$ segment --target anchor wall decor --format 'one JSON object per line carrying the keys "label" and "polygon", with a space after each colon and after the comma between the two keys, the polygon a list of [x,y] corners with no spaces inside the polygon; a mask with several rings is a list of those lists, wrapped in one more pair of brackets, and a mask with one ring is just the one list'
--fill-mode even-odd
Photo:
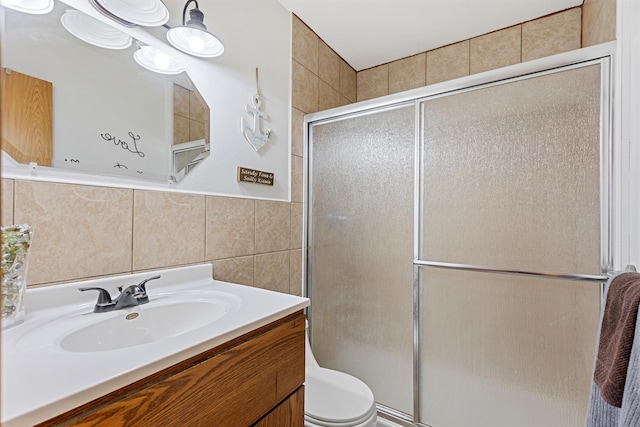
{"label": "anchor wall decor", "polygon": [[256,68],[256,94],[252,96],[251,103],[245,105],[245,111],[251,115],[253,119],[252,122],[247,122],[243,116],[241,119],[241,131],[244,137],[257,153],[269,140],[272,132],[269,128],[263,132],[261,128],[261,120],[269,120],[269,116],[261,111],[262,101],[259,88],[258,79],[258,68]]}

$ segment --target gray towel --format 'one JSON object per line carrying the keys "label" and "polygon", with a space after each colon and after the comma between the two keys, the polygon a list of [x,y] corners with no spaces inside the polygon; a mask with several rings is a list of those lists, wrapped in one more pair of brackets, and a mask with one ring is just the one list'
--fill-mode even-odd
{"label": "gray towel", "polygon": [[[585,424],[586,427],[640,427],[640,339],[635,339],[632,346],[626,378],[623,398],[622,403],[620,408],[610,405],[603,400],[599,389],[596,383],[592,381],[590,396]],[[636,319],[636,336],[640,338],[640,322]],[[612,279],[607,282],[605,289],[605,296],[608,291]],[[598,343],[600,339],[600,333],[598,333]]]}
{"label": "gray towel", "polygon": [[600,390],[602,397],[608,404],[620,408],[622,404],[630,355],[634,341],[638,310],[640,303],[640,273],[632,272],[617,275],[609,281],[605,308],[602,317],[600,328],[599,345],[594,372],[594,379]]}

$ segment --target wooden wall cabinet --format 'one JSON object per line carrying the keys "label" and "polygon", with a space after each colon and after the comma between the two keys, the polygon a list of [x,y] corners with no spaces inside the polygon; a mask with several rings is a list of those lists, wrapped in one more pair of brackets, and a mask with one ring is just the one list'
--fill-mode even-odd
{"label": "wooden wall cabinet", "polygon": [[254,426],[264,427],[303,426],[304,422],[305,338],[305,316],[300,311],[205,352],[45,422],[38,426],[128,426],[170,427],[202,426],[231,427]]}
{"label": "wooden wall cabinet", "polygon": [[2,96],[1,106],[2,148],[18,162],[23,163],[35,162],[42,166],[51,166],[53,137],[53,87],[52,83],[10,70],[5,68],[0,71],[0,84]]}

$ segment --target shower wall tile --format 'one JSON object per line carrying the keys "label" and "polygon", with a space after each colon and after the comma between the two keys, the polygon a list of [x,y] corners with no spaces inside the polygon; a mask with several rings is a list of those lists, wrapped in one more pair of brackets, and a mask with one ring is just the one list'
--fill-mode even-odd
{"label": "shower wall tile", "polygon": [[522,24],[522,61],[524,62],[580,48],[581,46],[581,27],[582,11],[579,7]]}
{"label": "shower wall tile", "polygon": [[294,250],[290,252],[290,277],[289,294],[295,295],[302,296],[303,284],[303,261],[302,250]]}
{"label": "shower wall tile", "polygon": [[521,24],[498,31],[477,37],[470,40],[470,73],[473,74],[495,69],[515,64],[520,63],[521,59],[521,32]]}
{"label": "shower wall tile", "polygon": [[344,96],[351,102],[356,102],[357,98],[357,72],[342,59],[340,59],[340,93]]}
{"label": "shower wall tile", "polygon": [[320,41],[319,37],[296,16],[292,15],[292,58],[305,68],[316,75],[319,73],[319,47]]}
{"label": "shower wall tile", "polygon": [[174,144],[182,143],[200,139],[204,139],[209,142],[209,119],[210,112],[209,108],[199,94],[178,85],[174,84],[173,89],[174,120],[173,124]]}
{"label": "shower wall tile", "polygon": [[174,114],[174,144],[188,142],[190,137],[190,118],[186,117],[176,114]]}
{"label": "shower wall tile", "polygon": [[254,286],[261,288],[285,293],[289,293],[290,281],[290,251],[256,255],[255,257]]}
{"label": "shower wall tile", "polygon": [[213,261],[213,278],[217,280],[246,285],[253,286],[254,280],[254,256],[247,256]]}
{"label": "shower wall tile", "polygon": [[189,91],[190,95],[189,102],[190,109],[189,114],[190,119],[198,121],[204,123],[209,121],[209,108],[200,95],[199,95],[192,91]]}
{"label": "shower wall tile", "polygon": [[318,110],[320,111],[337,107],[348,104],[349,103],[347,99],[339,93],[339,91],[335,89],[328,84],[321,80],[319,82],[319,101]]}
{"label": "shower wall tile", "polygon": [[206,225],[205,260],[216,260],[255,254],[255,200],[214,196],[206,196]]}
{"label": "shower wall tile", "polygon": [[361,101],[382,96],[389,94],[389,67],[387,63],[379,66],[360,71],[357,78],[357,93],[358,101]]}
{"label": "shower wall tile", "polygon": [[292,63],[292,106],[300,110],[305,113],[310,113],[318,111],[319,85],[320,80],[315,74],[294,60]]}
{"label": "shower wall tile", "polygon": [[357,95],[357,83],[356,72],[329,46],[298,18],[294,15],[292,21],[292,106],[303,113],[311,113],[321,110],[344,105],[356,101]]}
{"label": "shower wall tile", "polygon": [[10,225],[14,224],[13,217],[13,211],[14,205],[13,201],[14,195],[14,180],[10,179],[1,179],[1,190],[2,195],[1,204],[1,212],[0,225]]}
{"label": "shower wall tile", "polygon": [[256,253],[263,253],[281,251],[290,249],[291,229],[291,210],[290,203],[282,202],[257,200],[255,203],[255,218],[256,240]]}
{"label": "shower wall tile", "polygon": [[389,70],[389,93],[395,93],[419,87],[425,86],[426,82],[426,52],[420,54],[394,61],[388,64]]}
{"label": "shower wall tile", "polygon": [[175,114],[188,118],[189,114],[190,91],[184,87],[174,84],[173,87],[173,110]]}
{"label": "shower wall tile", "polygon": [[204,260],[205,246],[205,196],[167,192],[134,190],[133,238],[133,271],[176,266],[200,262]]}
{"label": "shower wall tile", "polygon": [[304,208],[302,203],[291,203],[291,240],[290,249],[301,249],[303,246],[303,212]]}
{"label": "shower wall tile", "polygon": [[133,190],[124,189],[17,180],[15,184],[15,223],[28,223],[34,227],[34,235],[27,284],[32,285],[79,279],[127,272],[131,270],[132,242]]}
{"label": "shower wall tile", "polygon": [[304,113],[296,108],[291,108],[291,154],[302,158],[304,154]]}
{"label": "shower wall tile", "polygon": [[616,38],[616,0],[584,0],[582,8],[582,47],[586,47],[615,40]]}
{"label": "shower wall tile", "polygon": [[304,179],[303,175],[304,171],[304,162],[303,158],[296,156],[291,156],[292,165],[291,166],[291,201],[293,202],[302,203],[304,199]]}
{"label": "shower wall tile", "polygon": [[334,89],[338,91],[340,90],[340,57],[323,41],[319,39],[318,68],[318,75],[320,78]]}
{"label": "shower wall tile", "polygon": [[193,120],[189,120],[189,137],[190,137],[189,141],[192,141],[202,139],[207,139],[207,130],[206,123]]}
{"label": "shower wall tile", "polygon": [[[490,70],[545,56],[580,48],[580,32],[582,31],[583,47],[615,39],[615,0],[585,0],[583,7],[578,7],[522,24],[499,30],[451,45],[425,52],[426,58],[426,78],[424,83],[419,83],[419,73],[418,58],[412,57],[400,59],[381,66],[389,68],[388,83],[388,91],[384,90],[384,77],[381,70],[377,67],[357,72],[356,99],[362,100],[436,83],[472,74]],[[527,26],[527,34],[525,38],[524,26]],[[581,9],[584,16],[581,22]],[[407,64],[416,61],[411,65]]]}
{"label": "shower wall tile", "polygon": [[469,75],[469,68],[470,54],[469,49],[470,43],[468,39],[464,41],[433,50],[427,52],[427,66],[426,79],[427,85],[433,84]]}

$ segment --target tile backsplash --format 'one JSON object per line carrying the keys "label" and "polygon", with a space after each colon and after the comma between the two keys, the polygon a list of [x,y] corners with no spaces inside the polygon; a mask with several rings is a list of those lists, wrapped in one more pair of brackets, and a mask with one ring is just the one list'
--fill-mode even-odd
{"label": "tile backsplash", "polygon": [[298,203],[279,202],[165,192],[31,181],[2,179],[3,204],[2,223],[29,223],[35,229],[28,276],[28,286],[45,285],[110,275],[208,262],[214,264],[214,278],[296,294],[301,294],[302,267],[291,263],[302,262],[302,205]]}
{"label": "tile backsplash", "polygon": [[131,271],[132,245],[133,190],[126,189],[15,180],[14,185],[14,222],[18,224],[30,224],[34,230],[27,280],[29,285],[64,281]]}

